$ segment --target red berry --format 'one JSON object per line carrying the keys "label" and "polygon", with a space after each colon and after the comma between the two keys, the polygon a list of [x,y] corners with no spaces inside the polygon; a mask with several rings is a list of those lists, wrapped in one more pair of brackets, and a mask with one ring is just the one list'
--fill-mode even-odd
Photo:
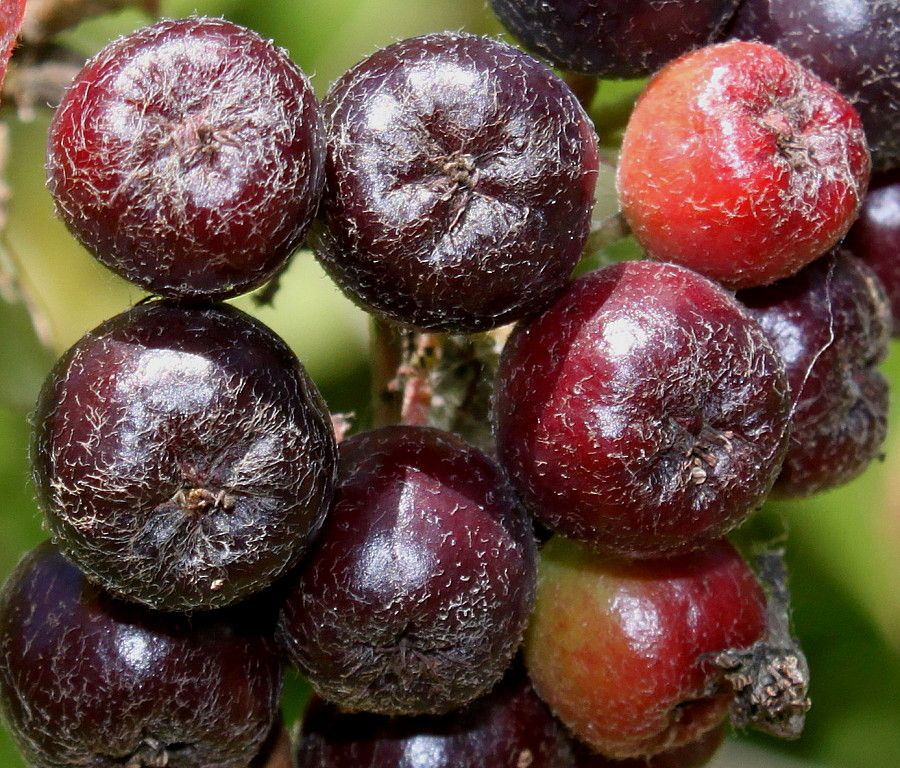
{"label": "red berry", "polygon": [[707,549],[664,560],[631,561],[603,558],[574,541],[557,536],[545,545],[540,556],[538,597],[524,645],[526,664],[537,692],[576,737],[610,758],[645,757],[692,743],[725,720],[733,695],[707,656],[732,648],[747,648],[762,638],[765,628],[765,597],[753,573],[728,541],[715,542]]}
{"label": "red berry", "polygon": [[494,406],[498,455],[532,514],[551,529],[611,553],[631,557],[654,557],[689,550],[721,536],[745,520],[763,500],[776,479],[787,444],[789,401],[783,365],[760,327],[725,289],[695,272],[676,265],[647,261],[620,263],[579,277],[555,304],[529,324],[519,327],[510,339],[501,359]]}
{"label": "red berry", "polygon": [[618,168],[617,185],[623,212],[638,241],[651,257],[684,264],[735,289],[767,284],[792,274],[836,244],[850,227],[868,183],[870,161],[859,115],[833,87],[773,48],[759,43],[735,41],[697,50],[669,64],[654,77],[638,101],[625,132]]}

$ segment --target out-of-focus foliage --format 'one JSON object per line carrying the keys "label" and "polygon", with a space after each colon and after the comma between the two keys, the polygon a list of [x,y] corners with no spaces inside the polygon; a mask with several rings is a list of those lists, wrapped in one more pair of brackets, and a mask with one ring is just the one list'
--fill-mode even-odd
{"label": "out-of-focus foliage", "polygon": [[[900,405],[895,405],[884,460],[847,488],[806,501],[768,505],[743,536],[787,529],[789,560],[792,567],[796,629],[807,649],[813,672],[813,706],[804,738],[791,745],[753,738],[766,751],[754,758],[754,765],[785,765],[783,754],[837,768],[893,768],[900,764],[900,711],[894,695],[900,681]],[[28,414],[53,359],[86,331],[143,296],[95,263],[54,217],[43,174],[45,136],[51,110],[39,109],[33,121],[23,124],[9,107],[0,109],[0,118],[8,126],[10,151],[6,178],[10,190],[8,227],[0,240],[3,274],[9,279],[11,266],[30,298],[53,349],[41,345],[23,304],[0,299],[0,485],[4,534],[0,540],[0,577],[5,578],[20,556],[44,537],[28,483]],[[161,0],[161,11],[165,16],[222,15],[253,28],[287,49],[310,77],[320,97],[335,78],[375,48],[412,35],[448,29],[497,35],[501,30],[482,0]],[[307,252],[298,253],[271,308],[259,308],[247,297],[235,303],[261,318],[285,338],[307,366],[334,412],[354,412],[357,425],[365,425],[369,412],[367,318],[338,293]],[[594,106],[607,158],[614,163],[617,132],[642,82],[601,84]],[[88,56],[111,39],[149,21],[135,10],[88,21],[59,39],[69,47]],[[597,217],[604,218],[615,212],[611,165],[602,175]],[[592,255],[590,266],[637,254],[633,241],[627,240]],[[0,728],[0,767],[19,768],[23,765],[5,731]],[[296,717],[305,687],[294,679],[286,705],[288,717]],[[900,392],[900,355],[895,348],[885,367]],[[748,766],[737,748],[719,764]]]}

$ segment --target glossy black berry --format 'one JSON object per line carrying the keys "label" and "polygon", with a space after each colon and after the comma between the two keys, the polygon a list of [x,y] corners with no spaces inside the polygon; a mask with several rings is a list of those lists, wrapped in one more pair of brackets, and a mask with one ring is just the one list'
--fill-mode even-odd
{"label": "glossy black berry", "polygon": [[59,213],[71,231],[102,263],[143,288],[167,297],[228,298],[262,284],[281,268],[301,242],[318,203],[323,178],[324,144],[321,114],[306,77],[285,53],[253,32],[221,19],[164,20],[111,43],[85,65],[56,111],[50,131],[48,154],[49,186]]}
{"label": "glossy black berry", "polygon": [[312,553],[301,564],[282,611],[281,635],[290,655],[320,695],[344,708],[392,715],[444,713],[486,692],[502,675],[518,646],[533,603],[536,574],[536,548],[530,524],[498,466],[482,452],[441,431],[423,427],[391,426],[359,434],[341,443],[339,484],[334,503]]}
{"label": "glossy black berry", "polygon": [[440,716],[391,717],[361,713],[344,713],[336,706],[314,696],[307,708],[296,748],[296,768],[465,768],[574,768],[572,752],[564,729],[534,691],[523,670],[517,665],[489,693],[465,706]]}
{"label": "glossy black berry", "polygon": [[604,77],[635,77],[651,74],[669,61],[692,49],[713,42],[737,7],[739,0],[588,0],[491,0],[491,6],[503,24],[525,47],[563,69]]}
{"label": "glossy black berry", "polygon": [[505,43],[470,35],[442,33],[401,41],[368,57],[336,82],[323,103],[328,145],[326,180],[320,223],[313,232],[317,255],[341,288],[368,311],[401,324],[435,330],[470,331],[492,328],[543,308],[557,294],[581,255],[588,231],[598,159],[594,127],[567,86],[544,65]]}
{"label": "glossy black berry", "polygon": [[224,606],[265,587],[299,559],[319,527],[331,497],[336,461],[334,436],[324,403],[292,352],[273,332],[248,316],[224,305],[193,309],[163,302],[140,305],[106,322],[84,336],[57,363],[44,386],[36,408],[32,456],[38,500],[55,539],[68,557],[109,591],[160,609],[189,610]]}
{"label": "glossy black berry", "polygon": [[0,597],[0,698],[5,722],[30,766],[49,768],[88,766],[95,768],[244,768],[263,745],[277,714],[283,667],[274,637],[277,608],[270,600],[253,599],[240,607],[191,616],[157,612],[140,605],[114,599],[89,582],[48,541],[27,555],[7,582]]}

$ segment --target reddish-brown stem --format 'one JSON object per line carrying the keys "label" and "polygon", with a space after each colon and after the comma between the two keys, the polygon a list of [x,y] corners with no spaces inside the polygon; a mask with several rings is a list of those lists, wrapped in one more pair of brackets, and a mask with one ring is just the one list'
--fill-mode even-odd
{"label": "reddish-brown stem", "polygon": [[370,324],[370,357],[372,369],[372,389],[373,427],[378,427],[398,423],[401,416],[403,398],[402,393],[397,385],[397,373],[402,357],[402,347],[399,329],[394,325],[373,317]]}
{"label": "reddish-brown stem", "polygon": [[571,72],[567,72],[564,76],[565,81],[585,110],[589,112],[597,92],[599,83],[598,78],[591,75],[587,75]]}

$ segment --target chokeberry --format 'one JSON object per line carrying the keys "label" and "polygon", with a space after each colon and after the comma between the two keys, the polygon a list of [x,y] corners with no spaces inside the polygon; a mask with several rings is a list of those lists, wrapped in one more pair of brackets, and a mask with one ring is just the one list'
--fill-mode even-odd
{"label": "chokeberry", "polygon": [[111,43],[85,65],[54,114],[49,137],[47,178],[58,212],[74,235],[106,266],[149,291],[171,298],[195,297],[225,298],[250,290],[272,277],[299,246],[317,206],[323,180],[324,136],[318,105],[306,77],[285,53],[253,32],[223,19],[194,18],[162,21]]}
{"label": "chokeberry", "polygon": [[317,257],[342,289],[364,308],[396,323],[433,330],[472,331],[496,327],[542,308],[557,294],[581,255],[588,232],[598,160],[597,142],[592,124],[571,91],[551,70],[526,54],[499,41],[470,35],[442,33],[401,41],[366,58],[337,81],[323,102],[328,146],[325,187],[320,222],[313,231]]}
{"label": "chokeberry", "polygon": [[537,692],[577,738],[611,759],[646,758],[690,744],[726,720],[735,693],[711,657],[728,649],[748,649],[763,638],[766,628],[766,599],[752,570],[728,541],[720,540],[701,550],[662,560],[621,560],[603,556],[570,539],[556,536],[541,549],[538,596],[523,648],[526,665]]}
{"label": "chokeberry", "polygon": [[785,54],[763,43],[733,40],[687,53],[656,73],[638,99],[625,130],[615,180],[623,213],[636,239],[651,257],[688,266],[734,289],[770,284],[794,273],[836,245],[852,224],[869,181],[870,159],[863,128],[857,112],[837,90]]}
{"label": "chokeberry", "polygon": [[339,483],[335,501],[311,554],[300,564],[282,610],[281,636],[290,655],[320,695],[346,709],[392,715],[439,714],[462,705],[487,691],[502,676],[519,644],[533,601],[536,572],[536,547],[530,524],[498,466],[485,454],[446,432],[424,427],[392,426],[361,433],[341,442]]}
{"label": "chokeberry", "polygon": [[571,71],[605,77],[635,77],[650,74],[669,61],[692,49],[714,41],[737,7],[739,0],[630,0],[625,3],[615,0],[491,0],[491,6],[505,27],[530,50],[549,59],[554,64]]}
{"label": "chokeberry", "polygon": [[297,746],[296,768],[476,768],[574,768],[572,753],[565,730],[535,693],[527,677],[517,663],[490,692],[467,705],[442,715],[400,717],[342,712],[339,707],[314,697],[307,708]]}
{"label": "chokeberry", "polygon": [[52,533],[66,555],[108,590],[159,609],[188,610],[221,607],[262,589],[298,561],[321,524],[332,494],[336,461],[335,441],[326,407],[296,357],[270,329],[228,306],[188,307],[158,302],[137,306],[90,331],[59,360],[45,384],[36,408],[32,458],[37,497]]}
{"label": "chokeberry", "polygon": [[167,766],[174,768],[244,768],[262,747],[277,715],[283,667],[274,634],[278,606],[266,595],[236,607],[192,616],[158,612],[137,604],[115,599],[91,583],[47,541],[25,557],[7,582],[0,597],[0,696],[5,720],[30,766],[45,768],[84,766],[99,768]]}
{"label": "chokeberry", "polygon": [[653,557],[686,551],[718,538],[745,520],[767,495],[778,474],[787,444],[790,403],[783,363],[758,324],[726,290],[698,273],[672,264],[642,261],[622,263],[580,276],[546,312],[515,330],[501,357],[494,407],[498,456],[530,511],[547,527],[624,557]]}
{"label": "chokeberry", "polygon": [[891,315],[885,292],[876,274],[861,261],[847,253],[835,252],[817,260],[797,274],[772,285],[738,292],[737,296],[758,321],[785,362],[792,402],[789,448],[773,491],[783,496],[804,496],[842,485],[861,473],[879,452],[886,435],[889,404],[887,380],[877,368],[888,354],[891,330]]}

